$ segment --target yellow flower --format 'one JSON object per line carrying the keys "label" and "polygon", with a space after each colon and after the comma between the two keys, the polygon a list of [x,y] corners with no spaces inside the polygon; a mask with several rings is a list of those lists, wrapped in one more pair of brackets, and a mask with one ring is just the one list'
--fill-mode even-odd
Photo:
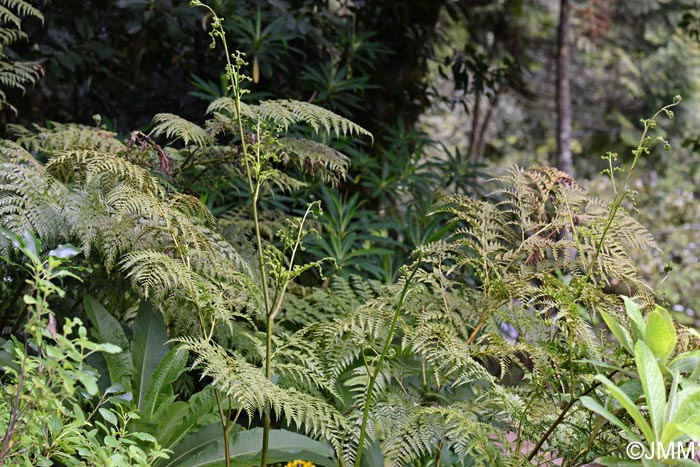
{"label": "yellow flower", "polygon": [[288,463],[287,463],[285,467],[314,467],[316,466],[312,463],[308,461],[300,460],[294,460]]}

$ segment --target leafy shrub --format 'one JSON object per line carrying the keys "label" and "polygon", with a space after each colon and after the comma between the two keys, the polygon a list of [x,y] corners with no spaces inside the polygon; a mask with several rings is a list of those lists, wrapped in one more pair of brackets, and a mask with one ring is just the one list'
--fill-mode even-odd
{"label": "leafy shrub", "polygon": [[58,461],[61,465],[118,466],[127,465],[148,466],[167,456],[154,437],[146,433],[128,430],[127,426],[139,417],[123,404],[125,395],[119,386],[111,386],[101,393],[98,387],[99,374],[87,364],[87,359],[97,351],[110,355],[117,354],[122,349],[111,344],[99,344],[88,340],[86,329],[80,319],[70,319],[59,329],[56,317],[49,308],[49,301],[52,295],[62,296],[64,292],[58,284],[61,278],[74,276],[67,264],[69,258],[78,253],[75,248],[65,245],[41,257],[41,243],[29,234],[22,237],[2,231],[27,258],[26,268],[30,278],[28,282],[33,293],[24,295],[23,299],[28,308],[26,339],[23,343],[15,336],[4,344],[0,355],[3,361],[2,390],[3,396],[0,400],[0,430],[3,434],[0,450],[0,462],[15,465],[49,466]]}

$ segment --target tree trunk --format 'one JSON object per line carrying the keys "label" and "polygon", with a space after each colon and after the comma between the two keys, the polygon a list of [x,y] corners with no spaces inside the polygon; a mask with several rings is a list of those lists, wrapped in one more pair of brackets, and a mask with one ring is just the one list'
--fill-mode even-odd
{"label": "tree trunk", "polygon": [[570,26],[571,0],[560,0],[560,16],[558,32],[557,75],[557,88],[556,92],[557,106],[557,168],[573,176],[573,162],[571,150],[571,136],[572,118],[569,73],[570,49],[568,38]]}

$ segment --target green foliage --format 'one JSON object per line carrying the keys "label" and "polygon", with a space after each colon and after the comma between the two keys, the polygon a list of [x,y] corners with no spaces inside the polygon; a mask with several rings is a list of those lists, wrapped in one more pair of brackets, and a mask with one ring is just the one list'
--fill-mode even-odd
{"label": "green foliage", "polygon": [[15,338],[4,343],[2,353],[3,365],[0,429],[3,433],[3,440],[0,446],[0,462],[15,465],[53,465],[56,461],[63,465],[115,466],[126,465],[150,466],[159,459],[167,458],[167,454],[154,437],[144,432],[126,429],[140,416],[125,405],[122,387],[115,385],[100,391],[98,384],[98,374],[86,361],[91,355],[101,352],[107,355],[118,354],[121,350],[118,346],[107,343],[96,343],[88,339],[87,330],[79,319],[67,319],[59,330],[56,317],[48,306],[52,294],[62,297],[65,293],[58,283],[63,278],[76,277],[67,264],[69,258],[77,254],[78,250],[66,244],[42,256],[40,241],[27,234],[21,237],[3,230],[2,234],[12,241],[13,246],[26,255],[27,261],[23,266],[29,274],[28,284],[33,293],[24,295],[24,301],[28,308],[27,335],[24,343]]}
{"label": "green foliage", "polygon": [[[153,118],[151,133],[134,132],[125,143],[103,127],[51,123],[28,130],[10,128],[19,141],[0,143],[0,227],[41,238],[29,251],[38,259],[50,248],[69,241],[79,245],[92,269],[89,283],[70,285],[72,297],[52,297],[69,317],[83,310],[92,323],[91,363],[103,373],[75,384],[105,394],[98,404],[83,400],[100,428],[86,445],[121,450],[135,438],[133,456],[172,450],[171,459],[152,459],[151,465],[265,465],[304,457],[319,465],[460,465],[587,464],[621,446],[620,429],[631,439],[684,439],[695,432],[694,420],[680,420],[678,401],[693,388],[696,359],[692,334],[678,330],[663,309],[635,310],[627,300],[628,320],[617,313],[623,293],[651,305],[650,291],[639,273],[633,251],[656,248],[652,236],[626,209],[633,168],[657,145],[670,146],[664,137],[650,136],[663,112],[672,117],[669,105],[643,123],[643,133],[620,183],[613,153],[606,157],[613,201],[600,201],[565,173],[547,167],[515,168],[494,181],[499,185],[490,195],[478,197],[478,147],[426,159],[429,139],[409,124],[383,128],[375,154],[362,153],[352,138],[372,135],[360,125],[317,104],[349,113],[361,104],[357,97],[373,88],[364,76],[385,51],[360,31],[342,31],[349,48],[329,54],[330,63],[306,68],[305,83],[316,92],[308,101],[276,98],[252,99],[247,83],[271,79],[272,65],[302,37],[289,32],[290,17],[271,19],[272,2],[260,4],[257,16],[222,22],[220,11],[232,6],[222,1],[212,8],[194,0],[211,22],[213,46],[222,45],[227,63],[220,96],[209,105],[207,122],[166,109]],[[496,107],[496,97],[516,81],[521,62],[508,69],[503,47],[516,38],[493,35],[493,55],[479,47],[470,49],[460,83]],[[245,24],[237,33],[251,53],[253,78],[246,77],[243,53],[229,54],[226,36],[232,23]],[[0,243],[2,254],[15,259],[17,239]],[[620,341],[620,346],[598,329],[598,314]],[[141,2],[119,2],[118,9],[144,10]],[[496,20],[511,11],[511,4],[494,6]],[[200,380],[183,389],[187,367]],[[315,181],[336,186],[348,179],[342,190],[319,189]],[[344,140],[343,153],[329,145],[332,138]],[[334,263],[341,270],[328,279],[323,275]],[[147,35],[150,15],[136,26]],[[12,287],[20,273],[8,267]],[[122,398],[107,405],[108,394]]]}
{"label": "green foliage", "polygon": [[36,18],[43,22],[43,14],[29,2],[22,0],[1,0],[0,5],[0,109],[8,105],[14,112],[15,108],[8,103],[8,92],[13,89],[24,91],[27,85],[35,85],[43,73],[43,68],[40,63],[27,61],[16,60],[8,49],[16,42],[27,39],[27,35],[22,29],[23,18],[30,17]]}
{"label": "green foliage", "polygon": [[324,187],[321,192],[324,209],[319,218],[319,223],[322,229],[318,236],[310,242],[308,252],[319,258],[331,258],[340,273],[344,275],[361,273],[363,272],[380,278],[384,275],[381,266],[381,256],[389,254],[391,250],[374,246],[383,243],[385,239],[376,234],[369,233],[372,228],[371,222],[376,220],[371,211],[361,209],[365,203],[359,200],[359,192],[345,200]]}
{"label": "green foliage", "polygon": [[[611,362],[618,377],[616,382],[601,374],[595,376],[598,383],[605,391],[601,397],[586,396],[581,399],[582,404],[608,422],[623,430],[627,440],[642,443],[646,455],[642,462],[646,466],[664,465],[662,451],[677,449],[697,436],[700,426],[695,414],[700,395],[697,383],[697,350],[683,352],[678,347],[677,331],[670,315],[664,308],[658,306],[644,318],[638,305],[625,296],[625,312],[632,332],[628,332],[620,318],[601,311],[607,325],[623,347],[627,357],[633,360],[635,371],[626,370],[628,362]],[[606,457],[596,460],[603,465],[618,465],[619,457]],[[692,465],[694,460],[672,460],[679,465]]]}

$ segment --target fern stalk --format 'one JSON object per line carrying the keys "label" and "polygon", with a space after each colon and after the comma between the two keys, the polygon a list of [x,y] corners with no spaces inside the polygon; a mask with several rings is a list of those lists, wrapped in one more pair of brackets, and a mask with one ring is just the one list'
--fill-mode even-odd
{"label": "fern stalk", "polygon": [[[656,127],[656,118],[664,112],[669,118],[673,118],[673,113],[670,109],[680,104],[681,96],[675,96],[673,103],[667,105],[658,110],[650,119],[643,119],[644,128],[636,149],[632,151],[634,157],[621,186],[619,190],[615,187],[614,174],[614,169],[612,165],[613,154],[609,154],[611,167],[609,170],[610,177],[613,181],[613,186],[615,189],[616,195],[612,203],[609,215],[601,236],[597,244],[596,249],[591,261],[586,270],[586,278],[589,278],[593,271],[593,267],[601,253],[604,241],[615,219],[615,217],[623,201],[628,194],[626,189],[629,184],[632,174],[640,157],[644,153],[649,153],[649,148],[650,138],[647,136],[650,130]],[[668,143],[665,140],[666,149],[669,149]]]}
{"label": "fern stalk", "polygon": [[380,355],[374,368],[371,373],[366,392],[358,445],[355,463],[355,467],[360,467],[363,449],[367,432],[367,428],[371,406],[371,397],[378,377],[381,372],[381,368],[388,353],[403,306],[406,297],[411,283],[420,266],[422,257],[422,251],[421,251],[410,274],[407,278],[402,289],[392,320],[391,324]]}
{"label": "fern stalk", "polygon": [[[236,118],[239,130],[248,185],[252,196],[251,200],[257,247],[265,310],[268,315],[266,326],[267,337],[266,342],[266,366],[265,371],[267,378],[271,380],[271,340],[272,324],[269,318],[269,298],[264,263],[261,234],[257,205],[260,187],[257,177],[254,181],[249,161],[249,153],[244,131],[241,110],[241,96],[240,75],[237,70],[243,65],[241,56],[237,56],[236,65],[232,64],[224,30],[222,24],[223,19],[219,18],[212,8],[198,0],[192,0],[189,6],[196,7],[200,6],[207,9],[212,15],[212,46],[214,46],[218,36],[223,46],[226,59],[226,73],[233,91],[236,110]],[[229,434],[233,425],[229,420],[223,416],[223,408],[218,393],[216,399],[221,418],[224,438],[225,458],[225,467],[231,467],[230,455]],[[263,421],[264,430],[263,435],[263,443],[261,457],[261,467],[267,467],[267,452],[269,443],[270,417],[270,410],[269,406],[264,409]]]}

